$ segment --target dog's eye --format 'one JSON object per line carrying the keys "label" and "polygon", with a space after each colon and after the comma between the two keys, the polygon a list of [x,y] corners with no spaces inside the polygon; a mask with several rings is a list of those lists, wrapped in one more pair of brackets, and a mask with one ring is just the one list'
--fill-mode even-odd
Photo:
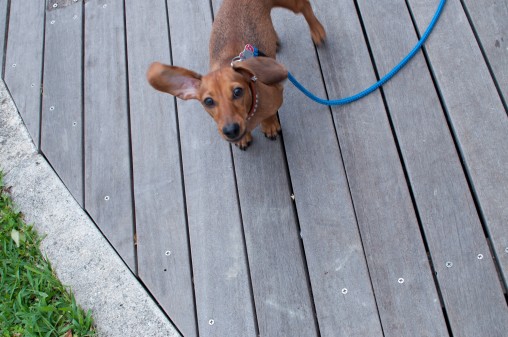
{"label": "dog's eye", "polygon": [[215,104],[214,100],[212,98],[208,97],[209,98],[205,98],[204,102],[203,100],[205,106],[209,107],[213,107]]}
{"label": "dog's eye", "polygon": [[238,98],[242,96],[243,94],[243,89],[238,87],[233,90],[233,96],[234,98]]}

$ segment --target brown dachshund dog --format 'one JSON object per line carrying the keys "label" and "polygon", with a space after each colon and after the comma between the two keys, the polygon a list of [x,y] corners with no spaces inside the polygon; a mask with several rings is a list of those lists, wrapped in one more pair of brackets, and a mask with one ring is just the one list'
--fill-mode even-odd
{"label": "brown dachshund dog", "polygon": [[[314,43],[319,44],[326,38],[324,28],[315,16],[308,0],[224,0],[213,24],[209,47],[210,57],[210,72],[204,76],[183,68],[166,65],[156,62],[149,67],[147,75],[148,81],[154,88],[185,100],[196,99],[200,101],[206,111],[210,114],[217,124],[219,132],[226,140],[233,143],[244,151],[252,141],[251,131],[260,124],[265,136],[274,140],[281,129],[276,114],[283,101],[283,82],[287,77],[287,70],[274,59],[279,41],[270,16],[271,8],[282,7],[303,14],[309,26]],[[247,44],[255,46],[266,55],[244,59],[235,59]]]}

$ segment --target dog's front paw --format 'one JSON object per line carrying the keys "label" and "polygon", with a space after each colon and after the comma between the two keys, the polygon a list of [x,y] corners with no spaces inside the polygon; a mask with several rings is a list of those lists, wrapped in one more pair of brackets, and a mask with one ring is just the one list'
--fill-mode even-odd
{"label": "dog's front paw", "polygon": [[281,131],[281,127],[279,121],[278,122],[277,116],[273,116],[261,122],[261,126],[262,132],[266,135],[264,136],[268,138],[271,140],[276,140],[277,136],[280,132]]}
{"label": "dog's front paw", "polygon": [[326,33],[324,28],[321,23],[317,20],[314,22],[310,28],[311,32],[311,36],[313,41],[316,45],[321,45],[324,41],[326,37]]}
{"label": "dog's front paw", "polygon": [[252,137],[250,132],[247,132],[242,138],[241,140],[235,143],[235,147],[236,145],[240,150],[245,151],[246,151],[249,146],[251,145],[252,141]]}

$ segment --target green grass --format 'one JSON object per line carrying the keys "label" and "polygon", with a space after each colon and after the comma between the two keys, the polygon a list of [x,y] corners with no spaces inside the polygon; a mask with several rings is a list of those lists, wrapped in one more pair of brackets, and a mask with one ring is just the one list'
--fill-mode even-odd
{"label": "green grass", "polygon": [[95,336],[93,323],[90,311],[86,313],[77,305],[73,295],[67,290],[55,276],[49,263],[42,255],[39,249],[41,239],[31,226],[26,225],[23,220],[23,215],[14,209],[9,193],[9,189],[4,186],[1,171],[0,174],[0,337],[37,336]]}

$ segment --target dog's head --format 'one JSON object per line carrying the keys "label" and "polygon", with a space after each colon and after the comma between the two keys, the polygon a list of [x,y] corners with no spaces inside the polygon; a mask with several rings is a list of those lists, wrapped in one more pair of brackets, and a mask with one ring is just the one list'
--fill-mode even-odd
{"label": "dog's head", "polygon": [[168,93],[184,100],[193,99],[199,100],[206,111],[210,114],[217,124],[219,132],[225,139],[231,142],[237,142],[244,136],[247,130],[247,123],[257,105],[256,98],[256,86],[252,81],[259,81],[267,85],[274,85],[287,78],[287,70],[272,58],[264,57],[257,57],[238,62],[234,62],[231,67],[224,67],[203,76],[187,69],[163,64],[156,62],[149,67],[147,74],[148,81],[157,90]]}

